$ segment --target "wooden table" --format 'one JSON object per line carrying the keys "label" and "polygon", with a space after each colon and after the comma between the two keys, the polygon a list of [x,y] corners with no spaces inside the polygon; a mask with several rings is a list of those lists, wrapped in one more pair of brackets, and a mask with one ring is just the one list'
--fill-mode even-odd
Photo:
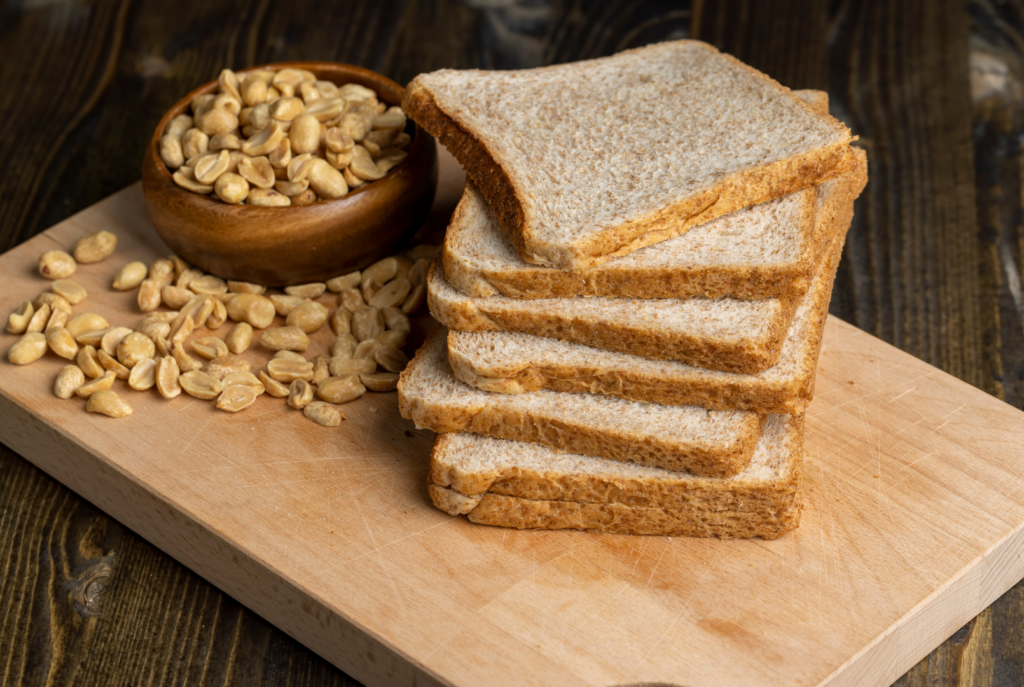
{"label": "wooden table", "polygon": [[[871,183],[861,198],[835,288],[831,312],[1018,407],[1024,406],[1024,326],[1020,266],[1023,256],[1021,128],[1024,124],[1024,1],[902,0],[780,0],[548,2],[544,0],[381,0],[369,3],[253,0],[156,2],[41,0],[2,10],[0,92],[5,130],[0,138],[0,251],[9,248],[138,179],[143,146],[162,112],[187,90],[215,76],[220,67],[294,59],[332,60],[366,66],[404,83],[417,73],[443,67],[516,68],[599,56],[655,41],[689,36],[712,42],[791,87],[828,89],[834,112],[849,124],[869,153]],[[5,448],[0,453],[0,684],[351,684],[355,682]],[[899,680],[897,685],[1017,685],[1024,682],[1024,585],[1020,583]]]}

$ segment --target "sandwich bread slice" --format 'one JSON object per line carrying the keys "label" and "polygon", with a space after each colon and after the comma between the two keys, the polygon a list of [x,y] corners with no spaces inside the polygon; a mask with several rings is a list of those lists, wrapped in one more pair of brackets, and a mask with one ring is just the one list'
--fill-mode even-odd
{"label": "sandwich bread slice", "polygon": [[835,273],[853,211],[853,201],[866,184],[866,161],[861,151],[858,172],[820,185],[818,207],[834,205],[835,219],[826,231],[831,244],[808,292],[800,302],[777,363],[759,374],[741,374],[703,369],[678,362],[653,360],[630,354],[599,349],[582,344],[518,333],[500,332],[448,332],[448,361],[456,377],[476,388],[497,393],[523,393],[545,388],[564,392],[597,393],[638,401],[668,405],[698,405],[713,409],[741,409],[762,413],[802,413],[813,396],[815,371]]}
{"label": "sandwich bread slice", "polygon": [[498,296],[479,298],[468,297],[448,283],[439,259],[432,265],[427,277],[427,299],[431,314],[444,325],[454,330],[471,332],[500,331],[518,332],[586,344],[598,348],[634,354],[653,359],[680,361],[703,368],[750,374],[760,372],[776,364],[797,306],[797,301],[776,299],[750,300],[693,298],[689,299],[645,299],[582,297],[578,298],[520,299]]}
{"label": "sandwich bread slice", "polygon": [[440,433],[467,432],[544,445],[552,449],[653,466],[705,476],[724,477],[739,474],[748,464],[760,437],[762,417],[747,411],[712,411],[694,406],[665,406],[635,402],[599,395],[566,393],[544,390],[515,395],[496,394],[480,391],[456,379],[447,361],[447,330],[442,327],[432,333],[403,373],[398,384],[399,409],[403,417],[414,420],[416,426]]}
{"label": "sandwich bread slice", "polygon": [[799,525],[801,509],[802,416],[770,415],[748,468],[731,478],[702,477],[598,458],[560,453],[546,447],[464,433],[438,435],[431,458],[428,492],[434,505],[453,516],[465,514],[471,522],[517,528],[583,529],[616,534],[775,538]]}
{"label": "sandwich bread slice", "polygon": [[830,178],[850,152],[851,133],[841,122],[815,109],[772,79],[705,43],[687,40],[653,45],[598,59],[531,70],[509,71],[447,70],[419,75],[407,86],[402,106],[412,119],[440,140],[458,159],[487,202],[517,252],[526,262],[578,271],[680,234],[692,227],[747,206],[777,198]]}
{"label": "sandwich bread slice", "polygon": [[[802,296],[811,281],[822,250],[830,241],[819,229],[828,223],[814,209],[816,190],[813,186],[772,201],[740,209],[694,228],[681,235],[575,273],[525,262],[512,246],[478,189],[469,181],[448,228],[443,245],[442,257],[445,274],[451,285],[469,297],[502,295],[515,298],[545,298],[586,296],[652,298],[732,297],[743,299],[781,298],[793,300]],[[793,92],[819,112],[827,114],[827,94],[819,91],[799,91]]]}

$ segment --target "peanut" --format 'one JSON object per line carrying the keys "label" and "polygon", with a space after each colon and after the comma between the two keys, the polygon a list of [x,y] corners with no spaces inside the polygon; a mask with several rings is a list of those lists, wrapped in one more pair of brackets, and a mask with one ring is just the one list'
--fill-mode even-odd
{"label": "peanut", "polygon": [[83,313],[71,318],[66,325],[67,330],[77,341],[79,336],[85,332],[109,328],[110,326],[106,319],[99,315],[94,313]]}
{"label": "peanut", "polygon": [[47,349],[47,341],[45,336],[41,333],[27,333],[22,336],[8,349],[8,361],[17,365],[22,365],[29,364],[36,361],[44,355]]}
{"label": "peanut", "polygon": [[55,396],[61,399],[67,399],[74,395],[75,391],[85,383],[85,376],[80,368],[76,365],[66,365],[60,372],[55,380],[53,390]]}
{"label": "peanut", "polygon": [[305,351],[309,344],[309,338],[300,328],[293,326],[286,326],[267,329],[263,334],[261,338],[261,343],[265,348],[275,351],[285,350],[296,351]]}
{"label": "peanut", "polygon": [[359,285],[361,281],[361,271],[355,271],[350,273],[333,278],[326,282],[326,288],[335,293],[339,293],[346,289],[355,287]]}
{"label": "peanut", "polygon": [[222,379],[225,389],[231,386],[238,385],[247,386],[253,389],[254,393],[258,396],[265,392],[265,385],[254,375],[250,372],[238,372],[228,374]]}
{"label": "peanut", "polygon": [[335,405],[319,401],[314,401],[305,406],[303,410],[304,416],[317,424],[327,427],[334,427],[339,425],[344,416],[342,412]]}
{"label": "peanut", "polygon": [[255,402],[257,395],[253,388],[243,385],[236,385],[232,386],[224,386],[222,391],[217,399],[216,408],[234,413],[242,410],[250,406]]}
{"label": "peanut", "polygon": [[76,243],[73,250],[74,260],[79,263],[88,264],[99,262],[110,256],[116,248],[118,238],[113,233],[106,231],[100,231],[94,234],[84,237]]}
{"label": "peanut", "polygon": [[202,368],[203,372],[219,380],[221,380],[232,374],[249,372],[250,368],[249,362],[242,358],[235,356],[224,356],[213,359]]}
{"label": "peanut", "polygon": [[224,388],[221,381],[201,371],[194,370],[180,374],[179,383],[184,391],[188,394],[196,398],[203,400],[211,400],[217,397]]}
{"label": "peanut", "polygon": [[9,316],[6,332],[14,334],[24,334],[34,313],[34,308],[31,302],[26,300]]}
{"label": "peanut", "polygon": [[90,345],[84,345],[79,351],[76,357],[76,363],[86,376],[92,379],[96,379],[102,376],[105,371],[99,363],[96,349]]}
{"label": "peanut", "polygon": [[287,326],[295,326],[307,334],[313,333],[319,330],[327,320],[329,310],[321,304],[313,301],[309,301],[301,304],[289,313],[286,319]]}
{"label": "peanut", "polygon": [[330,375],[333,377],[344,377],[356,375],[370,374],[375,372],[377,365],[374,360],[366,359],[359,359],[336,357],[330,359],[329,366]]}
{"label": "peanut", "polygon": [[369,391],[378,392],[387,392],[396,390],[401,375],[389,372],[379,372],[381,373],[364,374],[359,376],[360,381]]}
{"label": "peanut", "polygon": [[113,391],[109,389],[94,392],[90,395],[86,407],[87,412],[102,414],[114,418],[120,418],[131,414],[132,410],[130,406]]}
{"label": "peanut", "polygon": [[310,299],[319,297],[326,291],[326,283],[320,282],[307,284],[289,286],[284,289],[286,294],[297,297]]}
{"label": "peanut", "polygon": [[50,286],[54,293],[60,296],[70,304],[73,305],[81,303],[87,296],[87,292],[85,288],[74,282],[67,280],[57,280]]}
{"label": "peanut", "polygon": [[125,336],[120,342],[117,347],[117,357],[119,362],[126,367],[131,369],[142,360],[151,358],[156,354],[156,350],[154,342],[144,334],[137,332],[132,332]]}
{"label": "peanut", "polygon": [[115,379],[115,374],[108,371],[97,378],[82,385],[75,390],[75,394],[83,398],[89,398],[95,393],[102,391],[111,389]]}
{"label": "peanut", "polygon": [[69,360],[74,360],[77,356],[79,347],[65,327],[56,326],[46,330],[45,336],[48,347],[59,356]]}
{"label": "peanut", "polygon": [[366,389],[355,375],[344,377],[331,377],[324,381],[317,389],[317,395],[319,399],[328,403],[339,404],[350,402],[366,393]]}
{"label": "peanut", "polygon": [[290,385],[287,403],[293,408],[300,410],[313,400],[313,386],[308,382],[303,379],[295,379]]}
{"label": "peanut", "polygon": [[255,294],[239,294],[227,304],[228,316],[235,322],[246,322],[256,329],[265,329],[271,324],[276,313],[274,303],[269,299],[263,296]]}
{"label": "peanut", "polygon": [[44,277],[52,280],[65,279],[73,274],[76,269],[76,263],[74,258],[66,252],[56,250],[44,252],[41,256],[38,265],[38,271]]}
{"label": "peanut", "polygon": [[181,394],[182,390],[179,383],[180,373],[177,363],[173,357],[165,357],[161,359],[157,365],[155,376],[155,384],[159,393],[166,399],[170,399],[176,397]]}
{"label": "peanut", "polygon": [[156,383],[156,378],[157,362],[152,358],[147,358],[137,362],[132,368],[128,380],[129,387],[138,391],[144,391],[153,387]]}
{"label": "peanut", "polygon": [[275,397],[280,398],[288,396],[290,389],[280,382],[269,376],[265,371],[260,371],[258,377],[259,381],[263,384],[268,394]]}
{"label": "peanut", "polygon": [[240,322],[233,327],[226,340],[227,347],[231,353],[238,354],[243,353],[250,346],[253,336],[253,330],[252,326],[244,322]]}

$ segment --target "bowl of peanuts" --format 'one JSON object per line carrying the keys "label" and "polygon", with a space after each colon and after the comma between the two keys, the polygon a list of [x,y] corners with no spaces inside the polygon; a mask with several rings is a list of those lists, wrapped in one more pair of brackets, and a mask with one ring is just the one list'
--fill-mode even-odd
{"label": "bowl of peanuts", "polygon": [[423,224],[436,192],[438,169],[435,141],[400,111],[403,87],[378,74],[355,66],[317,62],[268,64],[237,72],[224,69],[217,80],[194,90],[173,106],[159,122],[143,160],[142,177],[146,208],[157,232],[175,252],[204,271],[227,279],[279,286],[322,281],[343,272],[358,270],[396,252]]}

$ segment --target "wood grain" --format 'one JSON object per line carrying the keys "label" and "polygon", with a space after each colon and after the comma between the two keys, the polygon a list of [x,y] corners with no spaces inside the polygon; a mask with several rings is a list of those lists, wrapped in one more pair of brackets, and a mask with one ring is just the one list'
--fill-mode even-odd
{"label": "wood grain", "polygon": [[[833,312],[998,394],[1019,407],[1024,403],[1024,337],[1019,294],[1022,259],[1020,169],[1021,4],[1019,0],[927,3],[837,2],[770,3],[778,12],[757,9],[767,3],[638,1],[485,3],[430,0],[371,3],[272,3],[265,0],[157,3],[90,0],[5,5],[0,24],[0,94],[7,132],[0,141],[8,167],[0,182],[0,247],[7,248],[138,179],[142,148],[156,121],[179,95],[210,78],[218,68],[281,59],[346,59],[383,72],[402,84],[418,72],[443,67],[524,66],[596,56],[658,40],[700,34],[793,87],[820,87],[823,72],[833,100],[877,127],[888,127],[887,150],[870,152],[884,167],[868,187],[880,189],[858,206],[859,224],[842,266]],[[953,638],[899,682],[907,685],[1016,684],[1023,683],[1024,585],[1019,585],[987,611],[991,619],[959,649]],[[0,552],[0,599],[23,598],[26,569],[11,561],[25,541],[48,541],[55,536],[61,498],[71,499],[70,522],[98,518],[109,533],[116,525],[6,450],[0,454],[2,477],[27,469],[30,476],[0,495],[4,542]],[[110,578],[120,585],[116,597],[108,591],[89,644],[90,666],[128,664],[126,626],[106,620],[133,602],[145,615],[149,596],[164,596],[164,572],[183,568],[151,549],[127,570],[114,561]],[[44,586],[37,600],[0,613],[0,683],[44,683],[46,671],[33,662],[31,679],[6,667],[46,653],[51,632],[67,634],[66,645],[75,646],[85,631],[51,624]],[[303,650],[247,613],[242,613],[243,635],[264,638],[244,646],[250,656],[260,655],[261,674],[280,676]],[[156,663],[181,660],[169,648],[173,637],[196,632],[185,611],[172,613],[179,629],[167,635],[144,633],[132,641]],[[984,98],[965,114],[970,95],[963,71],[968,59],[976,74],[1008,74],[991,99]],[[211,666],[237,666],[228,644],[212,643]],[[335,672],[319,663],[325,674],[302,667],[293,679],[313,685]],[[181,572],[221,600],[221,618],[240,607],[189,573]],[[46,485],[64,495],[39,502],[31,499]],[[155,670],[143,674],[166,684],[174,670]],[[145,548],[140,539],[122,529],[120,543]],[[936,211],[943,241],[928,241]],[[979,329],[969,332],[952,324],[975,321]],[[955,154],[941,155],[949,132]],[[86,671],[78,681],[105,684]],[[691,16],[697,12],[700,26],[691,33]],[[964,148],[964,125],[973,136]],[[936,200],[933,186],[950,197]],[[824,29],[820,9],[829,6]]]}

